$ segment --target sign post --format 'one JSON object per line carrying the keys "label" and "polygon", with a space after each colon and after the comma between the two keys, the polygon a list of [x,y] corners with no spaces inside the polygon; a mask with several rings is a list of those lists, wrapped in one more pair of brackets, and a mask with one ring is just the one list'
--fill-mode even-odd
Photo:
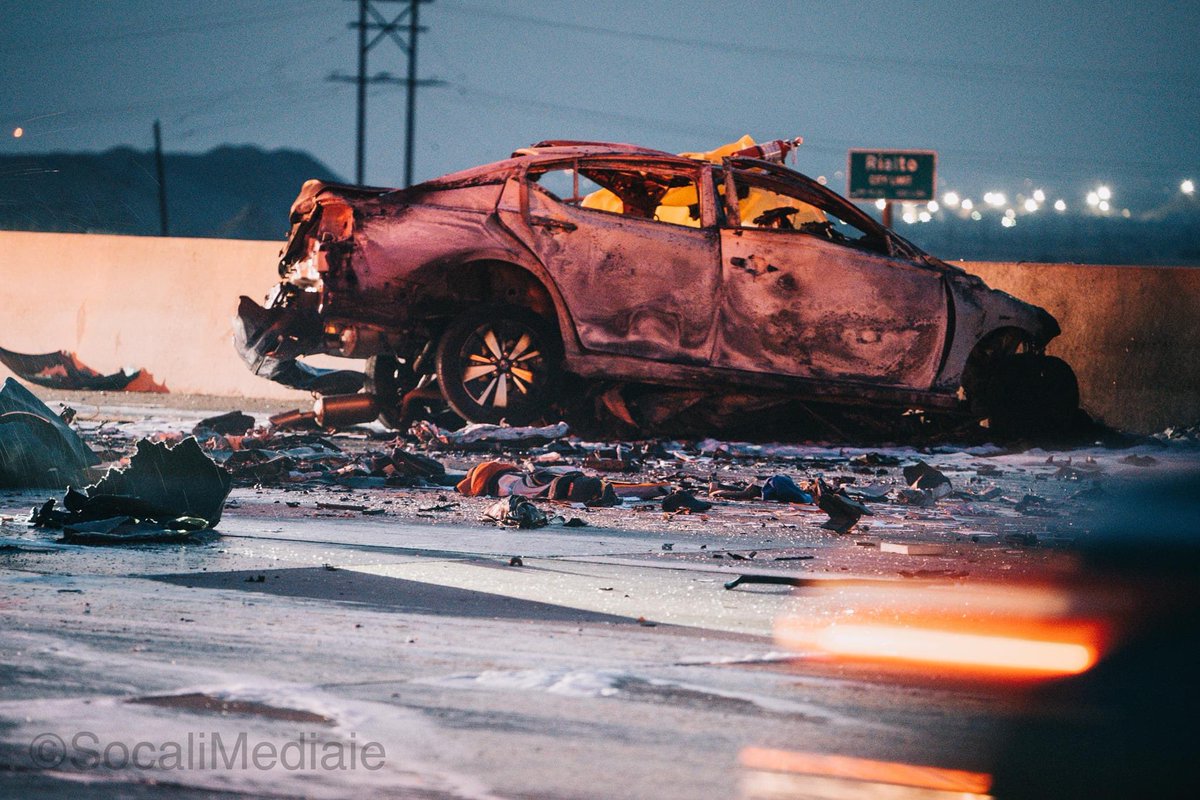
{"label": "sign post", "polygon": [[937,152],[926,150],[897,150],[851,149],[848,153],[848,197],[852,199],[885,200],[883,223],[885,227],[892,227],[892,201],[927,201],[935,199]]}

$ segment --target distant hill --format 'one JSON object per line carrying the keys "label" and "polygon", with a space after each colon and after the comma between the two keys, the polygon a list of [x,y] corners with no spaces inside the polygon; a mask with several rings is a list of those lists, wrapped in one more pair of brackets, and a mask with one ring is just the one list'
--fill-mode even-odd
{"label": "distant hill", "polygon": [[[156,235],[160,233],[158,191],[153,153],[121,147],[98,153],[56,153],[22,156],[0,156],[0,229],[15,230]],[[286,234],[288,210],[304,181],[313,178],[336,181],[342,180],[327,167],[306,153],[288,150],[265,151],[251,146],[223,146],[202,154],[166,154],[164,162],[170,236],[280,240]]]}

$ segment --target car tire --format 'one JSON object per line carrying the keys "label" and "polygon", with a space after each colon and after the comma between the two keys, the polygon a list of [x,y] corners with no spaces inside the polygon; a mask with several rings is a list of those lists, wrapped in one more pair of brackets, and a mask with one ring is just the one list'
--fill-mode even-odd
{"label": "car tire", "polygon": [[378,418],[381,423],[391,429],[401,430],[411,421],[403,418],[402,409],[402,400],[407,393],[416,387],[418,380],[410,364],[402,362],[393,355],[376,355],[367,359],[365,367],[364,389],[367,393],[375,395],[380,411]]}
{"label": "car tire", "polygon": [[1018,438],[1031,436],[1056,438],[1068,434],[1079,406],[1079,391],[1077,379],[1071,367],[1063,360],[1055,357],[1035,354],[1019,354],[999,359],[985,379],[984,404],[991,429],[1001,436]]}
{"label": "car tire", "polygon": [[456,319],[443,334],[436,355],[436,374],[444,396],[452,409],[467,422],[497,424],[503,421],[511,425],[526,425],[540,418],[557,396],[563,348],[557,330],[542,317],[523,307],[508,305],[492,305],[473,310]]}

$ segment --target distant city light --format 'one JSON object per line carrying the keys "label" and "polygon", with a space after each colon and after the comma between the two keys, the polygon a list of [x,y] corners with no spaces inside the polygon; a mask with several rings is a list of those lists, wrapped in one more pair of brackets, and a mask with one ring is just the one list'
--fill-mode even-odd
{"label": "distant city light", "polygon": [[1124,208],[1121,212],[1122,217],[1127,219],[1131,217],[1131,212],[1129,208]]}
{"label": "distant city light", "polygon": [[14,138],[21,138],[24,134],[24,129],[21,127],[17,127],[13,130],[12,134]]}
{"label": "distant city light", "polygon": [[970,198],[966,198],[961,201],[961,206],[963,210],[971,211],[974,207],[974,203]]}
{"label": "distant city light", "polygon": [[928,211],[936,213],[939,209],[939,205],[936,200],[930,200],[926,206]]}
{"label": "distant city light", "polygon": [[1100,198],[1097,192],[1092,191],[1087,194],[1086,198],[1086,202],[1088,206],[1095,207],[1100,203]]}
{"label": "distant city light", "polygon": [[1103,185],[1097,188],[1096,193],[1098,197],[1101,201],[1109,201],[1112,197],[1112,193],[1110,188]]}
{"label": "distant city light", "polygon": [[1062,212],[1066,210],[1067,206],[1064,200],[1059,199],[1054,202],[1054,209],[1057,211]]}
{"label": "distant city light", "polygon": [[876,208],[882,211],[882,210],[886,209],[887,205],[887,200],[880,197],[875,203]]}
{"label": "distant city light", "polygon": [[1005,209],[1004,215],[1006,219],[1014,219],[1016,215],[1016,211],[1012,208]]}
{"label": "distant city light", "polygon": [[985,194],[984,197],[984,201],[990,205],[997,207],[1005,205],[1007,201],[1005,195],[1000,192],[993,191]]}
{"label": "distant city light", "polygon": [[1030,198],[1025,200],[1023,205],[1025,210],[1026,211],[1031,213],[1037,211],[1039,207],[1038,203],[1034,198]]}
{"label": "distant city light", "polygon": [[1013,217],[1006,216],[1002,218],[1001,223],[1004,227],[1009,228],[1016,226],[1016,219]]}
{"label": "distant city light", "polygon": [[927,211],[921,211],[918,216],[919,221],[923,223],[929,223],[932,219],[932,215]]}
{"label": "distant city light", "polygon": [[1100,200],[1098,204],[1098,209],[1102,212],[1108,212],[1110,209],[1110,203],[1106,200]]}
{"label": "distant city light", "polygon": [[1195,190],[1195,183],[1190,179],[1186,179],[1181,182],[1180,187],[1181,192],[1189,196],[1194,194]]}
{"label": "distant city light", "polygon": [[972,220],[977,221],[982,220],[982,214],[978,211],[972,211],[970,216]]}
{"label": "distant city light", "polygon": [[1036,203],[1040,204],[1045,202],[1046,196],[1042,189],[1036,189],[1033,194],[1033,198]]}
{"label": "distant city light", "polygon": [[903,221],[907,224],[912,224],[916,223],[918,218],[916,214],[913,210],[910,209],[905,211],[902,217]]}
{"label": "distant city light", "polygon": [[827,179],[825,175],[820,175],[817,179],[818,183],[823,186],[827,184]]}
{"label": "distant city light", "polygon": [[955,192],[951,191],[944,195],[943,200],[946,206],[953,208],[960,206],[960,196]]}

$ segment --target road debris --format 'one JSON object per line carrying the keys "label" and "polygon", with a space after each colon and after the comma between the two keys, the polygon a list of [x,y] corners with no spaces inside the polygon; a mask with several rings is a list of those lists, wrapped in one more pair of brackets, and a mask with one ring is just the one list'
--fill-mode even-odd
{"label": "road debris", "polygon": [[782,474],[771,476],[763,485],[761,491],[762,499],[769,502],[796,503],[808,504],[813,502],[813,494],[803,490],[796,484],[790,476]]}
{"label": "road debris", "polygon": [[143,439],[137,443],[137,451],[125,469],[112,469],[98,482],[79,491],[69,487],[58,510],[54,498],[34,510],[30,521],[37,527],[64,530],[64,541],[91,544],[187,539],[194,533],[215,528],[220,520],[225,501],[232,487],[232,476],[204,453],[194,438],[188,438],[173,447]]}
{"label": "road debris", "polygon": [[751,584],[785,585],[799,587],[805,586],[810,580],[791,576],[777,575],[749,574],[751,575],[740,575],[734,579],[724,583],[724,588],[729,591],[742,585]]}
{"label": "road debris", "polygon": [[817,494],[817,504],[820,509],[829,515],[829,519],[820,527],[842,534],[846,533],[856,526],[863,515],[873,515],[872,511],[862,503],[855,500],[838,490],[831,489],[818,479],[814,484]]}
{"label": "road debris", "polygon": [[884,541],[879,544],[880,552],[919,556],[938,556],[946,553],[946,547],[940,544]]}
{"label": "road debris", "polygon": [[669,513],[688,513],[708,511],[712,508],[712,504],[698,499],[689,492],[682,490],[676,490],[662,500],[662,510]]}
{"label": "road debris", "polygon": [[570,430],[566,422],[540,427],[513,427],[489,424],[469,424],[456,431],[447,431],[428,421],[419,421],[411,427],[409,433],[427,448],[474,449],[489,449],[494,445],[503,445],[507,447],[536,447],[567,436]]}
{"label": "road debris", "polygon": [[0,487],[27,488],[59,488],[86,483],[88,468],[99,464],[100,460],[69,425],[30,392],[10,377],[0,390]]}
{"label": "road debris", "polygon": [[903,467],[902,472],[908,488],[900,490],[899,497],[900,501],[912,505],[926,507],[933,506],[938,500],[948,496],[952,491],[951,481],[942,473],[922,460],[917,460],[915,464]]}
{"label": "road debris", "polygon": [[549,522],[547,515],[527,498],[519,495],[511,495],[498,501],[487,508],[482,518],[487,521],[491,521],[502,527],[512,527],[522,529],[532,529],[546,526]]}
{"label": "road debris", "polygon": [[200,441],[215,435],[243,435],[255,427],[255,418],[240,411],[231,411],[226,413],[206,418],[202,420],[193,428],[192,433]]}

